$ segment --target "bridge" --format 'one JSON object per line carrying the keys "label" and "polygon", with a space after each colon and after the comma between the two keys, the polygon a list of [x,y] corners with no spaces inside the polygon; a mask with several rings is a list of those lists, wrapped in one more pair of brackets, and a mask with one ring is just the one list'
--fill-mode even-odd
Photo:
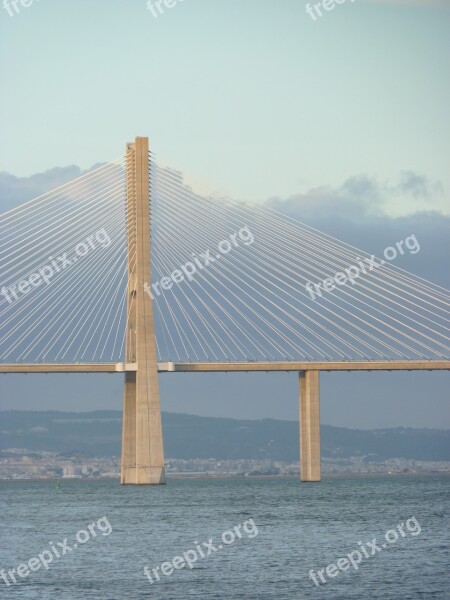
{"label": "bridge", "polygon": [[299,372],[300,458],[302,481],[320,481],[320,404],[319,381],[321,371],[420,371],[449,370],[449,291],[394,265],[392,258],[406,250],[399,243],[380,259],[270,208],[248,205],[223,195],[164,165],[149,151],[148,138],[140,137],[126,145],[125,155],[0,215],[0,373],[121,373],[125,377],[121,471],[121,484],[163,484],[165,479],[158,373],[280,371]]}
{"label": "bridge", "polygon": [[[270,372],[297,372],[310,370],[330,372],[339,371],[422,371],[449,370],[449,362],[444,360],[440,361],[379,361],[325,362],[288,361],[256,362],[202,362],[191,363],[157,362],[157,369],[158,373],[175,372]],[[35,373],[115,373],[134,372],[138,369],[136,363],[26,363],[2,363],[0,367],[0,373],[18,373],[22,374]]]}

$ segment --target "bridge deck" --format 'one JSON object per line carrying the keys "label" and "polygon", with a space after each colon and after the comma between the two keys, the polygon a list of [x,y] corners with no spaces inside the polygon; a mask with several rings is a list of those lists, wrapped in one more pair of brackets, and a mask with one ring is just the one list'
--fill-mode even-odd
{"label": "bridge deck", "polygon": [[[162,373],[167,372],[224,372],[275,371],[305,371],[309,370],[330,371],[392,371],[405,370],[409,371],[440,370],[450,370],[450,360],[390,361],[315,361],[257,362],[198,362],[194,363],[180,362],[158,362],[158,371]],[[0,364],[0,373],[120,373],[136,371],[136,363],[82,363],[26,364],[17,363],[13,364]]]}
{"label": "bridge deck", "polygon": [[184,372],[229,372],[266,371],[304,371],[308,370],[335,371],[410,370],[450,370],[450,360],[440,361],[339,361],[327,362],[323,361],[267,362],[201,363],[159,363],[160,372],[164,371],[163,366],[167,366],[167,371]]}
{"label": "bridge deck", "polygon": [[136,365],[125,363],[27,363],[17,363],[5,364],[0,364],[0,373],[78,373],[121,373],[129,371],[136,371]]}

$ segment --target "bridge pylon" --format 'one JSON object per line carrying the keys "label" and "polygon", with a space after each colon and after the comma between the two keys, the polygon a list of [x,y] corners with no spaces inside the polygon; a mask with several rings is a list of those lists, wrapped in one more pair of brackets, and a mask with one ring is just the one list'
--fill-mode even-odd
{"label": "bridge pylon", "polygon": [[136,371],[125,373],[123,416],[121,472],[121,484],[157,485],[165,483],[164,456],[158,378],[158,372],[152,300],[145,289],[151,282],[151,252],[149,158],[149,147],[148,138],[138,137],[134,143],[127,144],[127,213],[128,267],[127,326],[125,356],[126,363],[136,363]]}
{"label": "bridge pylon", "polygon": [[319,482],[321,478],[320,435],[320,370],[304,370],[299,376],[300,450],[300,471],[301,481],[308,482]]}

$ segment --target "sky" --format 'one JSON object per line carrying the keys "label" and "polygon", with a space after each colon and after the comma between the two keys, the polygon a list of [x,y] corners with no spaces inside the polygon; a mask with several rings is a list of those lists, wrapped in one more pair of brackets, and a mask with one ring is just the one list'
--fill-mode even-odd
{"label": "sky", "polygon": [[418,171],[449,186],[448,127],[449,83],[445,68],[449,49],[449,2],[348,1],[314,21],[306,13],[304,0],[182,0],[155,19],[144,0],[36,0],[13,17],[1,9],[0,26],[2,169],[18,175],[29,175],[52,167],[75,164],[83,168],[120,156],[125,142],[137,135],[149,135],[154,151],[211,180],[222,189],[256,200],[275,195],[286,196],[322,184],[339,185],[350,175],[365,173],[384,181],[395,180],[402,170]]}
{"label": "sky", "polygon": [[[373,253],[413,232],[422,240],[422,250],[415,261],[400,265],[449,288],[448,257],[450,250],[449,87],[450,1],[348,0],[314,20],[306,13],[304,0],[180,0],[155,18],[144,0],[37,0],[11,17],[0,4],[0,212],[74,177],[80,170],[116,158],[136,135],[149,135],[153,152],[240,199],[275,205],[278,209]],[[448,373],[354,374],[322,374],[322,423],[365,428],[392,426],[450,427]],[[276,374],[240,376],[161,376],[163,410],[240,418],[297,418],[297,376]],[[121,407],[121,378],[57,376],[9,376],[0,378],[1,408],[79,410]]]}

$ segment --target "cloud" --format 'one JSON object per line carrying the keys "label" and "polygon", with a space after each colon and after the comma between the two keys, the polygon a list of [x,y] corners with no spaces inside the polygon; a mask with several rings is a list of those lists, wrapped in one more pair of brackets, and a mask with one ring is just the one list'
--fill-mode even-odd
{"label": "cloud", "polygon": [[[398,265],[445,287],[450,288],[450,276],[447,265],[447,258],[450,254],[450,217],[433,208],[434,201],[442,196],[443,188],[441,182],[434,182],[425,176],[409,171],[400,174],[398,181],[394,183],[380,183],[364,175],[351,177],[338,187],[320,187],[286,198],[271,198],[267,200],[266,205],[316,228],[343,241],[351,244],[367,252],[380,255],[384,249],[412,234],[416,235],[421,245],[421,252],[413,257],[404,255]],[[429,207],[395,216],[386,212],[385,208],[393,203],[411,206],[417,205]]]}
{"label": "cloud", "polygon": [[[450,287],[450,277],[447,266],[447,258],[450,254],[450,216],[434,209],[435,203],[442,199],[444,192],[441,182],[432,180],[425,175],[410,170],[400,173],[396,182],[380,182],[364,174],[351,176],[338,187],[319,186],[287,198],[270,198],[264,204],[370,253],[381,254],[386,247],[414,233],[421,244],[421,251],[411,262],[411,255],[402,257],[403,263],[398,265],[445,287]],[[0,173],[0,214],[24,202],[67,182],[83,173],[77,165],[61,168],[56,168],[24,178],[20,178],[5,172]],[[394,205],[402,207],[398,215],[388,214],[386,208]]]}
{"label": "cloud", "polygon": [[443,185],[439,182],[432,182],[426,177],[422,175],[419,175],[411,171],[402,172],[402,176],[398,188],[399,192],[410,193],[413,197],[426,199],[444,195],[443,194]]}
{"label": "cloud", "polygon": [[392,215],[392,206],[397,207],[397,215],[432,210],[434,205],[438,205],[444,195],[444,189],[441,182],[430,180],[427,176],[410,171],[400,173],[397,183],[380,182],[364,174],[348,178],[341,186],[334,188],[326,186],[314,188],[304,193],[299,194],[280,202],[279,198],[270,198],[268,204],[274,206],[284,206],[283,210],[291,208],[297,212],[300,218],[299,210],[305,215],[314,219],[316,214],[333,214],[335,218],[345,216],[346,219],[353,221],[363,216],[374,217],[383,215],[387,216],[388,210]]}
{"label": "cloud", "polygon": [[[0,213],[4,213],[22,203],[26,202],[58,187],[80,176],[84,172],[78,167],[73,165],[61,168],[57,167],[51,169],[43,173],[34,174],[29,177],[17,177],[4,171],[0,173]],[[85,172],[98,167],[99,165],[95,165]]]}

